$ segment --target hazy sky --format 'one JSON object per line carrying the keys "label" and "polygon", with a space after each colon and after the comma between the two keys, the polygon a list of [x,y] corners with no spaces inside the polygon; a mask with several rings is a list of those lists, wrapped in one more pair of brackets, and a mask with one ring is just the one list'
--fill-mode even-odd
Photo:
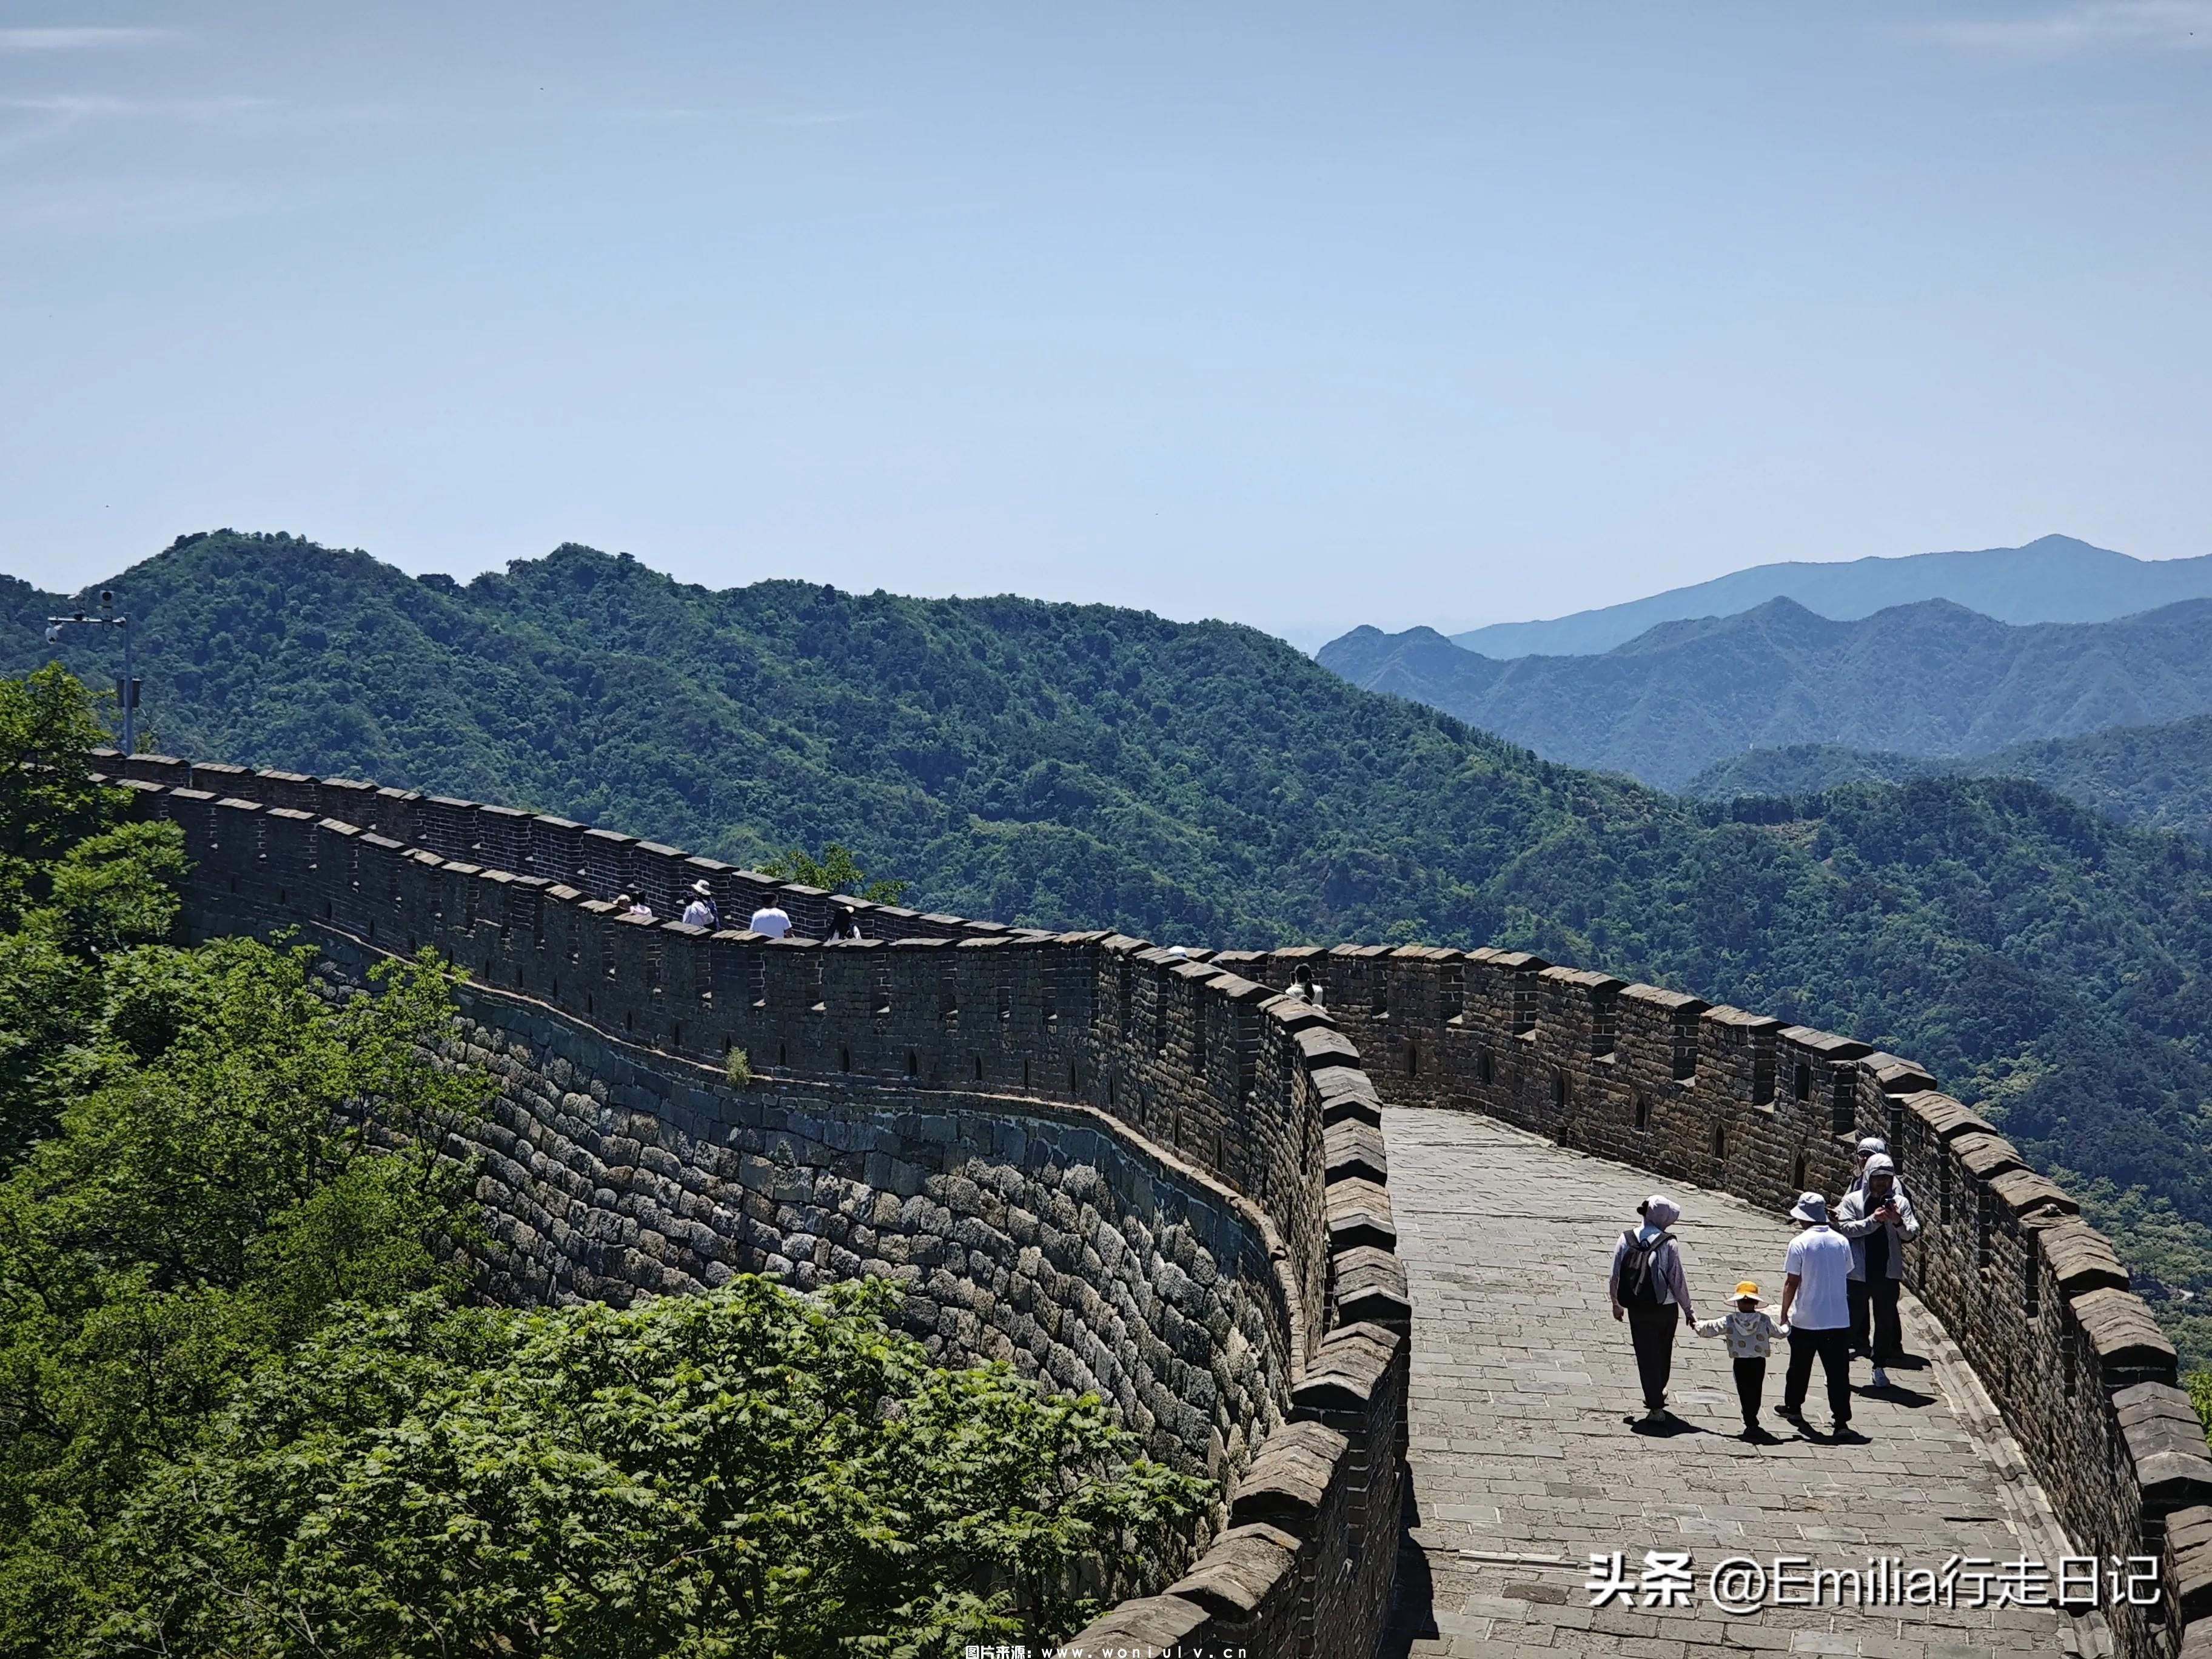
{"label": "hazy sky", "polygon": [[2081,0],[2062,4],[1096,6],[131,5],[0,0],[0,569],[67,588],[112,573],[190,529],[282,528],[462,577],[575,538],[715,586],[793,574],[852,588],[1100,599],[1322,636],[1357,622],[1463,625],[1605,604],[1758,562],[2013,544],[2055,529],[2148,557],[2212,552],[2212,0]]}

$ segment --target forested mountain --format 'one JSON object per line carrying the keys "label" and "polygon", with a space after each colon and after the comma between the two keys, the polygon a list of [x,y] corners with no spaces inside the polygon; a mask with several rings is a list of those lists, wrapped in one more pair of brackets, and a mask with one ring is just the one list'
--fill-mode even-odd
{"label": "forested mountain", "polygon": [[1493,658],[1603,653],[1664,622],[1734,616],[1777,598],[1789,599],[1826,618],[1850,621],[1897,605],[1942,599],[2010,623],[2105,621],[2190,599],[2212,597],[2212,556],[2146,562],[2061,535],[2047,535],[2023,546],[1830,562],[1787,562],[1759,566],[1643,599],[1544,621],[1498,623],[1451,635],[1455,644]]}
{"label": "forested mountain", "polygon": [[[1750,750],[1710,765],[1683,786],[1682,793],[1696,799],[1725,802],[1749,797],[1792,798],[1853,783],[1895,784],[1922,777],[1967,775],[1979,762],[1951,760],[1824,744],[1799,744]],[[2026,775],[2000,769],[1996,775]],[[2070,741],[2094,742],[2094,738]]]}
{"label": "forested mountain", "polygon": [[1358,684],[1429,704],[1569,764],[1621,771],[1667,788],[1681,788],[1706,768],[1750,749],[1817,744],[1935,757],[1978,756],[2026,740],[2075,736],[2113,726],[2148,725],[2212,711],[2212,598],[2104,623],[2013,627],[1942,600],[1892,608],[1856,622],[1830,622],[1789,599],[1775,599],[1737,617],[1665,623],[1602,655],[1497,660],[1463,650],[1430,629],[1389,635],[1363,628],[1324,647],[1317,660]]}
{"label": "forested mountain", "polygon": [[[145,625],[146,708],[166,749],[528,804],[738,858],[838,838],[871,869],[913,879],[912,902],[1024,922],[1107,926],[1189,944],[1391,939],[1510,944],[1850,1033],[1921,1060],[2111,1215],[2125,1188],[2142,1189],[2121,1218],[2138,1262],[2212,1292],[2212,1257],[2197,1249],[2212,1209],[2207,971],[2212,964],[2212,852],[2182,837],[2125,830],[2031,783],[1955,779],[1839,790],[1780,823],[1750,823],[1621,779],[1569,770],[1417,704],[1362,691],[1276,640],[1243,628],[1013,599],[924,601],[778,581],[714,593],[573,545],[460,587],[294,539],[222,534],[185,539],[112,584]],[[47,655],[35,624],[55,599],[16,585],[5,597],[10,672]],[[100,666],[94,642],[70,641],[68,660],[88,678]]]}
{"label": "forested mountain", "polygon": [[1725,800],[1745,795],[1796,796],[1850,782],[1898,782],[1917,776],[2026,777],[2124,824],[2179,831],[2212,842],[2212,716],[2199,716],[2158,726],[2115,728],[2078,738],[2029,741],[1964,762],[1815,744],[1752,750],[1711,766],[1691,781],[1685,792],[1699,799]]}

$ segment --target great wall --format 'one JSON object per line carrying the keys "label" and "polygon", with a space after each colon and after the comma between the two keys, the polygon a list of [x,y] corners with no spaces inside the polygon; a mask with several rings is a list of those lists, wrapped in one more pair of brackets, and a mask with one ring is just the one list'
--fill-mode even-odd
{"label": "great wall", "polygon": [[[297,927],[343,970],[428,945],[465,968],[466,1043],[501,1083],[477,1146],[498,1246],[488,1293],[520,1301],[693,1291],[740,1271],[776,1271],[799,1286],[873,1271],[903,1281],[908,1323],[948,1356],[999,1356],[1113,1400],[1156,1454],[1219,1478],[1225,1497],[1188,1573],[1160,1595],[1126,1602],[1071,1645],[1093,1654],[1170,1649],[1364,1659],[1389,1638],[1459,1653],[2090,1652],[2212,1659],[2212,1461],[2167,1343],[2108,1243],[1988,1124],[1911,1062],[1840,1036],[1512,951],[1384,946],[1182,951],[1107,933],[1054,933],[856,902],[865,940],[823,944],[829,895],[554,817],[334,779],[106,752],[95,763],[185,836],[192,935]],[[1644,1172],[1692,1190],[1753,1249],[1800,1189],[1841,1190],[1857,1134],[1885,1133],[1927,1224],[1908,1261],[1915,1333],[1951,1357],[1895,1477],[1926,1488],[1928,1516],[2099,1558],[2155,1557],[2162,1594],[2073,1618],[1984,1621],[1970,1639],[1884,1621],[1697,1618],[1578,1605],[1582,1560],[1498,1531],[1494,1549],[1436,1547],[1440,1524],[1480,1541],[1509,1510],[1548,1505],[1564,1537],[1607,1510],[1603,1471],[1660,1448],[1589,1413],[1588,1351],[1627,1346],[1612,1327],[1547,1334],[1543,1296],[1501,1299],[1492,1267],[1545,1285],[1597,1279],[1620,1215],[1513,1209],[1517,1183],[1534,1180],[1608,1206]],[[1767,1480],[1786,1504],[1851,1497],[1850,1464],[1717,1462],[1720,1497],[1699,1516],[1613,1505],[1631,1557],[1654,1533],[1762,1540],[1773,1509],[1726,1502]],[[665,916],[702,877],[732,917],[774,892],[805,937],[781,939],[623,916],[610,901],[628,888]],[[1595,1260],[1504,1259],[1540,1227],[1595,1246]],[[1562,1482],[1538,1466],[1571,1431],[1601,1468]],[[1420,1217],[1394,1218],[1390,1162],[1412,1153]],[[1436,1578],[1481,1572],[1458,1613],[1432,1607]],[[1304,963],[1323,985],[1325,1012],[1279,993]],[[1465,1478],[1486,1500],[1442,1504],[1431,1482]],[[751,1087],[726,1081],[731,1048],[752,1057]]]}

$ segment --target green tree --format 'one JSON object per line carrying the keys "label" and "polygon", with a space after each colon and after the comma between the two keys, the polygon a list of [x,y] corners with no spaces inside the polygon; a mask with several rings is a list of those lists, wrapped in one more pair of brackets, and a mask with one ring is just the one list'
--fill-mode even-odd
{"label": "green tree", "polygon": [[905,880],[883,879],[871,881],[857,864],[851,852],[841,843],[831,842],[818,860],[799,847],[761,865],[762,873],[783,880],[863,898],[872,902],[893,905],[900,904],[910,884]]}
{"label": "green tree", "polygon": [[466,1169],[440,1155],[449,1132],[480,1109],[489,1088],[481,1073],[441,1066],[431,1055],[451,1026],[447,973],[431,958],[379,969],[379,992],[333,1000],[313,981],[314,951],[232,939],[187,951],[153,945],[123,953],[102,978],[102,1018],[82,1034],[72,1091],[56,1123],[0,1188],[0,1653],[42,1652],[105,1575],[95,1556],[137,1486],[186,1453],[246,1376],[317,1329],[342,1299],[384,1304],[424,1287],[459,1290],[471,1218]]}
{"label": "green tree", "polygon": [[56,666],[15,680],[0,680],[0,1173],[13,1166],[52,1123],[68,1082],[84,1062],[81,1036],[98,1023],[102,958],[131,945],[167,939],[179,913],[173,884],[185,868],[180,834],[173,823],[118,823],[124,795],[93,781],[87,750],[103,738],[83,687]]}
{"label": "green tree", "polygon": [[1095,1607],[1077,1587],[1085,1563],[1105,1583],[1158,1571],[1212,1492],[1210,1484],[1146,1463],[1095,1397],[1055,1401],[1000,1365],[945,1372],[884,1320],[896,1298],[879,1281],[844,1285],[811,1298],[744,1276],[706,1296],[532,1312],[451,1311],[428,1296],[385,1310],[353,1310],[252,1383],[200,1449],[163,1471],[100,1553],[101,1648],[114,1651],[270,1656],[507,1654],[813,1659],[862,1649],[890,1655],[944,1654],[980,1639],[1066,1635]]}

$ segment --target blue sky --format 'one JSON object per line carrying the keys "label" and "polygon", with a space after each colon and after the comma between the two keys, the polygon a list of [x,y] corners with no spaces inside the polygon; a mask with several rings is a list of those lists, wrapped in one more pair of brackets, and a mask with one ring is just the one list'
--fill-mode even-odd
{"label": "blue sky", "polygon": [[2064,0],[2055,5],[1028,6],[129,5],[0,3],[0,569],[67,588],[112,573],[190,529],[282,528],[460,576],[580,539],[718,586],[781,574],[919,593],[1013,591],[1242,619],[1315,641],[1360,621],[1460,626],[1606,604],[1758,562],[2010,544],[2057,530],[2148,557],[2211,552],[2212,0]]}

